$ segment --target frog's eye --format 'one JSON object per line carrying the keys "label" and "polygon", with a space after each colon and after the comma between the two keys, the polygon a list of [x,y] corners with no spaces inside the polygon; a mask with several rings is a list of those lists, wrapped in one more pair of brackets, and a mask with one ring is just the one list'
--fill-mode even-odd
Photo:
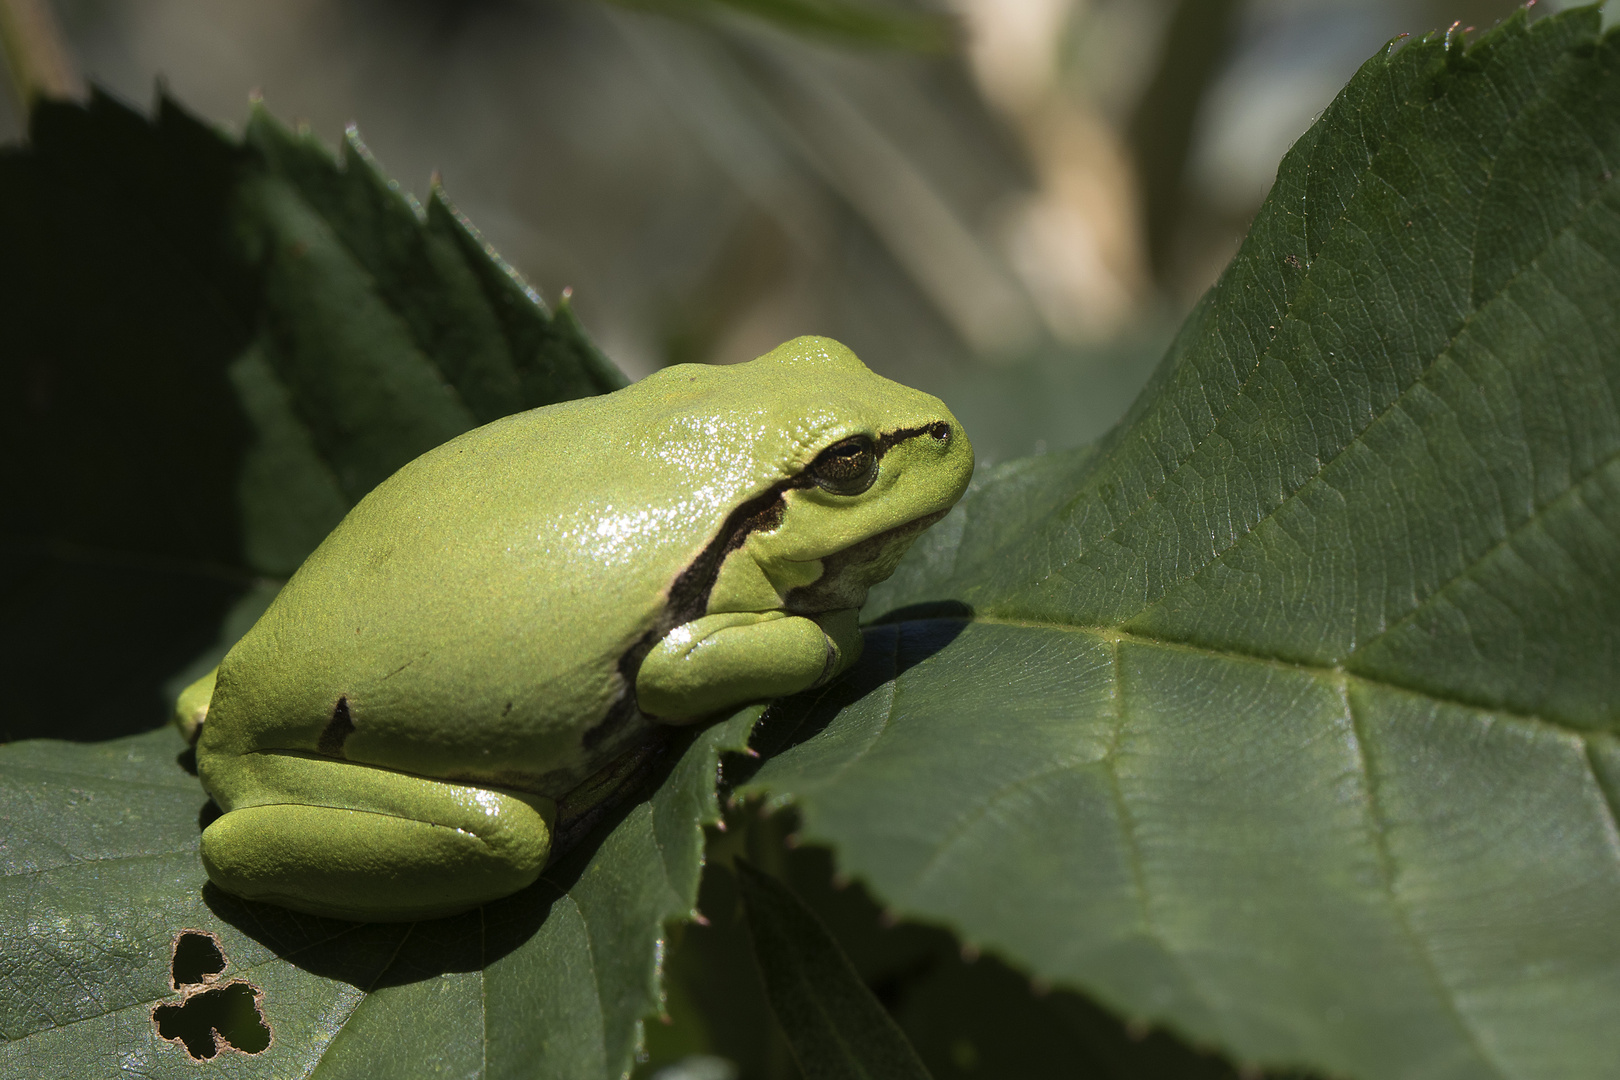
{"label": "frog's eye", "polygon": [[810,465],[807,471],[809,477],[822,489],[837,495],[857,495],[870,488],[877,475],[877,457],[872,440],[864,435],[857,435],[838,442],[821,452]]}

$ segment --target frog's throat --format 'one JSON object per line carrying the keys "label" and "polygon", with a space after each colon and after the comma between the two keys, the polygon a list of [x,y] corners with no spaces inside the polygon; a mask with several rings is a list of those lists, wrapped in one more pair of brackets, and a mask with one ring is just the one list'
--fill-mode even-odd
{"label": "frog's throat", "polygon": [[783,610],[796,615],[813,615],[848,609],[858,610],[865,602],[868,590],[889,577],[917,537],[949,512],[948,508],[914,519],[823,557],[821,575],[811,584],[791,589],[786,595]]}

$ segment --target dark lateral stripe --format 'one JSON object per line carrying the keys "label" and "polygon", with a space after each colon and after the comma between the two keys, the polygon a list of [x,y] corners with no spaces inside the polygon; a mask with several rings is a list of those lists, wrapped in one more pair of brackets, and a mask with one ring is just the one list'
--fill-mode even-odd
{"label": "dark lateral stripe", "polygon": [[880,435],[874,444],[874,453],[880,459],[886,451],[899,443],[924,434],[943,441],[950,437],[950,425],[942,420],[920,427],[899,429]]}
{"label": "dark lateral stripe", "polygon": [[785,504],[783,499],[784,491],[814,483],[804,473],[778,483],[759,495],[737,506],[703,550],[676,579],[670,590],[664,625],[658,635],[659,639],[671,629],[701,616],[706,610],[708,599],[726,555],[740,546],[751,532],[779,525]]}

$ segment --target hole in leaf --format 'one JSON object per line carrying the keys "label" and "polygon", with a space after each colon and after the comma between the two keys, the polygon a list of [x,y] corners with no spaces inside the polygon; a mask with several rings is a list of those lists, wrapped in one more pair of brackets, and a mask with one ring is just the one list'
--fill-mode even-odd
{"label": "hole in leaf", "polygon": [[181,1044],[194,1060],[208,1060],[227,1048],[247,1054],[257,1054],[267,1049],[271,1041],[271,1032],[262,1014],[260,993],[250,984],[241,980],[192,994],[180,1003],[158,1005],[151,1014],[161,1037]]}
{"label": "hole in leaf", "polygon": [[198,931],[182,931],[176,939],[171,967],[173,984],[176,989],[186,985],[207,982],[225,969],[225,959],[217,939],[211,934]]}

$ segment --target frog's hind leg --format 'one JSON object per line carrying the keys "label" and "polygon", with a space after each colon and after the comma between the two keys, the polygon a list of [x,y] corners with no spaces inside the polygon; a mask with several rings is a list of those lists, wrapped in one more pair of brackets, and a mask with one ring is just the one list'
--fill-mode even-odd
{"label": "frog's hind leg", "polygon": [[226,892],[318,915],[369,921],[402,921],[432,918],[459,912],[517,891],[536,880],[547,860],[556,810],[553,800],[477,786],[446,782],[292,752],[260,752],[237,760],[250,778],[235,789],[248,791],[204,831],[200,853],[211,880]]}

